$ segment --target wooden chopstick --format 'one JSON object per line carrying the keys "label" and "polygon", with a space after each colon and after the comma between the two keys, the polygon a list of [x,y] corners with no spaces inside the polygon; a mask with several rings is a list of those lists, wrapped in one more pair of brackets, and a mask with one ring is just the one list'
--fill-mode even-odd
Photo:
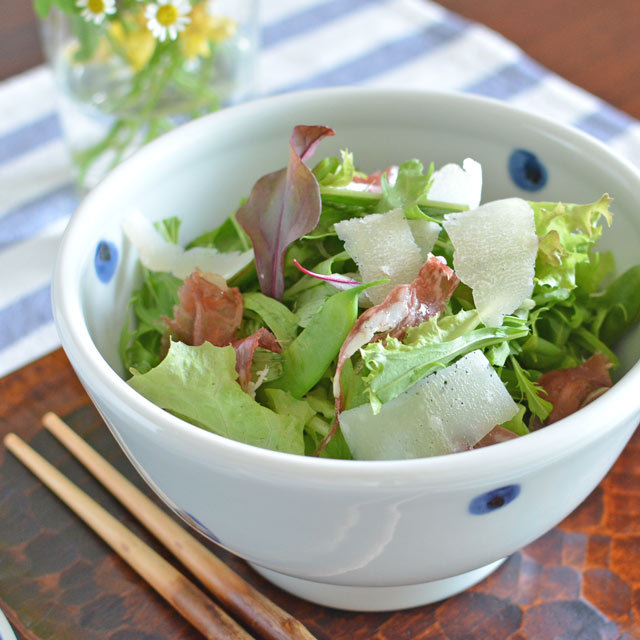
{"label": "wooden chopstick", "polygon": [[251,636],[191,582],[78,487],[15,434],[9,432],[4,439],[4,445],[91,528],[147,582],[206,637],[211,640],[253,640]]}
{"label": "wooden chopstick", "polygon": [[44,425],[114,496],[198,578],[225,608],[258,634],[269,640],[316,640],[305,626],[258,591],[230,568],[157,506],[60,419],[56,414],[49,412],[41,419]]}

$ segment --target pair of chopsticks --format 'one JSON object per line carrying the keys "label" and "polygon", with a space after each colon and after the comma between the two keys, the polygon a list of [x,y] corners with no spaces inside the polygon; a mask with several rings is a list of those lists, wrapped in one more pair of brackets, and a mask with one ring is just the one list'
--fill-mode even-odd
{"label": "pair of chopsticks", "polygon": [[[42,420],[45,427],[154,535],[188,568],[228,611],[241,620],[254,632],[269,640],[316,640],[305,626],[259,592],[231,569],[157,506],[53,413],[47,413]],[[4,445],[90,527],[148,583],[207,638],[213,640],[252,640],[252,636],[202,591],[16,435],[11,433],[4,437]]]}

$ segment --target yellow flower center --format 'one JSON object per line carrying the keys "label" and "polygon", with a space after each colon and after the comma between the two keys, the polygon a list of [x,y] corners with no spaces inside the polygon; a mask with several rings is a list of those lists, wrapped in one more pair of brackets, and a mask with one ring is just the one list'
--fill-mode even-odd
{"label": "yellow flower center", "polygon": [[88,0],[88,8],[92,13],[97,14],[103,13],[105,9],[105,5],[104,0]]}
{"label": "yellow flower center", "polygon": [[[173,24],[177,21],[178,17],[178,11],[174,5],[168,4],[160,7],[157,12],[156,17],[158,23],[165,27],[169,26]],[[103,0],[96,0],[100,2]]]}

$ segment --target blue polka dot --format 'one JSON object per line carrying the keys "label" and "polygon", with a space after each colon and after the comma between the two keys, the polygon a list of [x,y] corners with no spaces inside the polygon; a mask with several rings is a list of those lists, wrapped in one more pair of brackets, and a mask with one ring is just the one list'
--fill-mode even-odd
{"label": "blue polka dot", "polygon": [[514,484],[489,491],[473,498],[469,505],[469,512],[475,515],[480,515],[488,513],[504,506],[514,500],[520,494],[520,485]]}
{"label": "blue polka dot", "polygon": [[523,190],[530,191],[537,191],[543,188],[546,184],[548,176],[547,169],[532,152],[522,149],[515,149],[509,158],[508,165],[509,173],[514,183]]}
{"label": "blue polka dot", "polygon": [[220,544],[220,540],[204,525],[200,521],[190,514],[182,510],[178,510],[180,514],[185,520],[206,537],[215,542]]}
{"label": "blue polka dot", "polygon": [[112,278],[115,273],[118,261],[118,250],[114,243],[103,240],[98,243],[95,254],[94,261],[95,270],[98,277],[101,282],[108,283]]}

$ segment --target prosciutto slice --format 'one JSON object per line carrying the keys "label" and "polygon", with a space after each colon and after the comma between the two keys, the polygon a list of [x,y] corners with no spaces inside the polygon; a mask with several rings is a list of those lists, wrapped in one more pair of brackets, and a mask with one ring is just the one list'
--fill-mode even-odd
{"label": "prosciutto slice", "polygon": [[492,445],[497,444],[518,438],[519,436],[504,427],[496,426],[472,447],[475,449],[481,448]]}
{"label": "prosciutto slice", "polygon": [[217,346],[225,346],[231,342],[242,320],[243,310],[242,296],[238,288],[229,288],[221,277],[201,273],[197,268],[184,282],[178,293],[180,305],[174,305],[174,318],[162,318],[180,341],[192,346],[198,346],[207,341]]}
{"label": "prosciutto slice", "polygon": [[236,340],[231,343],[236,353],[236,370],[239,376],[238,381],[244,391],[251,392],[251,367],[255,350],[259,347],[280,354],[282,350],[275,336],[268,330],[263,327],[251,335],[242,339]]}
{"label": "prosciutto slice", "polygon": [[347,189],[356,190],[372,193],[382,193],[382,186],[381,182],[383,173],[385,175],[389,185],[395,184],[398,173],[398,165],[393,165],[383,170],[379,170],[376,172],[363,177],[362,176],[354,175],[351,183],[346,187]]}
{"label": "prosciutto slice", "polygon": [[255,350],[259,347],[278,353],[282,350],[275,336],[267,329],[261,328],[250,336],[240,339],[233,339],[241,323],[243,314],[243,298],[238,288],[228,288],[223,278],[197,270],[186,279],[179,291],[180,305],[174,306],[174,318],[162,318],[180,341],[193,346],[198,346],[207,341],[219,347],[232,345],[236,353],[236,370],[238,374],[238,381],[244,391],[251,392],[251,367]]}
{"label": "prosciutto slice", "polygon": [[375,339],[379,340],[389,336],[401,339],[409,327],[417,326],[432,316],[444,312],[446,304],[459,282],[457,277],[441,258],[430,255],[419,271],[417,276],[412,283],[399,285],[393,288],[382,302],[366,310],[358,319],[343,344],[339,353],[333,387],[337,413],[341,411],[343,402],[340,378],[345,362],[363,346]]}
{"label": "prosciutto slice", "polygon": [[605,355],[596,353],[582,364],[572,368],[551,371],[541,376],[537,382],[547,392],[547,398],[553,405],[553,409],[547,418],[544,424],[546,426],[572,414],[592,401],[612,386],[612,382],[609,371],[611,363]]}

